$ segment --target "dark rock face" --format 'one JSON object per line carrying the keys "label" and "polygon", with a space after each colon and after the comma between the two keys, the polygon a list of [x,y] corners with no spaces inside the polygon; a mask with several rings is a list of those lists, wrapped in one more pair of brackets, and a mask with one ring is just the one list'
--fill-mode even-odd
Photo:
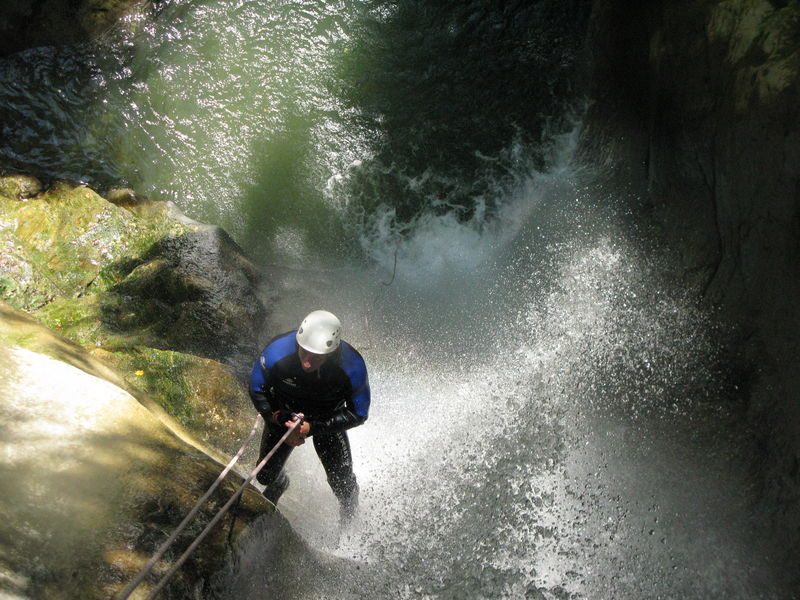
{"label": "dark rock face", "polygon": [[800,470],[800,299],[800,7],[797,3],[727,0],[632,3],[619,0],[597,0],[594,5],[590,37],[593,59],[592,105],[587,118],[581,151],[585,160],[608,167],[633,187],[637,208],[653,212],[671,244],[679,251],[688,283],[710,302],[721,305],[742,328],[742,359],[753,367],[749,411],[761,431],[770,465],[766,479],[767,492],[785,508],[784,526],[797,538]]}
{"label": "dark rock face", "polygon": [[[142,262],[131,269],[122,281],[111,289],[116,296],[126,298],[126,303],[136,306],[138,311],[155,316],[151,325],[157,328],[157,337],[163,340],[164,348],[197,354],[237,365],[248,364],[257,345],[252,325],[263,322],[267,312],[257,294],[260,276],[225,230],[215,226],[200,226],[181,234],[160,239],[142,258]],[[140,322],[135,322],[136,329],[144,325]],[[123,319],[115,319],[123,327]]]}
{"label": "dark rock face", "polygon": [[5,0],[0,7],[0,56],[5,56],[32,47],[71,44],[89,40],[107,30],[123,16],[137,6],[146,4],[148,0]]}

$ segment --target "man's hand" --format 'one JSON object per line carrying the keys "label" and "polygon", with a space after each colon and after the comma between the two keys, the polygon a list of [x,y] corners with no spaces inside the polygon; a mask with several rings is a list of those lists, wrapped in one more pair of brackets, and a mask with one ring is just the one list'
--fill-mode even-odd
{"label": "man's hand", "polygon": [[279,410],[271,413],[270,421],[277,425],[284,423],[288,421],[293,422],[294,418],[294,413],[284,410]]}
{"label": "man's hand", "polygon": [[[305,440],[309,433],[311,428],[310,423],[304,420],[299,426],[295,428],[285,441],[289,446],[296,447],[305,443]],[[291,428],[295,423],[297,419],[303,417],[302,413],[299,413],[296,418],[290,419],[285,422],[284,425],[287,429]]]}

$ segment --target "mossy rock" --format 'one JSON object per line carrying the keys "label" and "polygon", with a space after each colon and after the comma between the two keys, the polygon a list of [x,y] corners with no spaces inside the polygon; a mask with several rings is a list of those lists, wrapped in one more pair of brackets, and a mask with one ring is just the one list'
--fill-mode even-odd
{"label": "mossy rock", "polygon": [[[118,370],[132,389],[147,394],[199,439],[223,451],[232,451],[249,429],[255,414],[240,377],[232,367],[217,361],[192,354],[153,347],[164,340],[163,324],[170,321],[164,317],[174,308],[157,301],[140,302],[132,298],[114,294],[92,295],[74,299],[58,299],[37,312],[37,317],[48,327],[87,348],[98,358]],[[149,322],[151,327],[142,327]]]}
{"label": "mossy rock", "polygon": [[231,368],[218,362],[193,355],[144,347],[116,351],[98,348],[90,351],[93,356],[114,367],[121,375],[130,388],[157,401],[167,413],[176,418],[193,436],[214,447],[226,452],[233,452],[250,430],[256,415],[244,386],[239,381]]}
{"label": "mossy rock", "polygon": [[9,175],[0,177],[0,195],[19,200],[23,200],[31,198],[39,194],[42,190],[42,185],[37,178],[27,175]]}
{"label": "mossy rock", "polygon": [[71,338],[83,344],[90,343],[84,326],[88,314],[94,312],[102,327],[91,329],[98,336],[122,333],[155,347],[195,353],[220,360],[244,357],[257,350],[253,332],[267,314],[258,294],[259,273],[224,230],[185,219],[170,203],[143,201],[127,209],[114,205],[86,187],[60,183],[34,199],[23,203],[0,195],[0,244],[5,250],[0,259],[0,298],[28,312],[44,311],[44,321],[70,335],[70,331],[81,330],[81,335]]}
{"label": "mossy rock", "polygon": [[144,222],[135,218],[131,213],[108,202],[89,188],[61,183],[35,198],[22,203],[5,196],[0,196],[0,242],[6,248],[1,275],[18,283],[12,295],[4,295],[3,299],[22,309],[35,310],[56,297],[75,297],[83,294],[91,287],[102,289],[108,278],[98,278],[105,266],[134,258],[146,251],[154,241],[163,235],[165,228],[175,228],[176,224]]}
{"label": "mossy rock", "polygon": [[[61,182],[35,198],[24,202],[0,194],[0,244],[6,251],[0,255],[0,299],[29,312],[53,330],[84,347],[110,353],[104,357],[126,369],[134,361],[142,364],[134,369],[165,377],[162,382],[148,376],[144,391],[204,439],[218,443],[239,437],[239,426],[248,428],[254,414],[246,401],[243,407],[243,380],[258,350],[256,335],[267,312],[260,298],[261,279],[257,270],[223,229],[194,222],[181,214],[171,203],[138,199],[124,207],[113,204],[86,187]],[[212,398],[202,398],[212,372],[222,382]],[[165,365],[181,365],[182,376],[176,379]]]}
{"label": "mossy rock", "polygon": [[[61,599],[113,597],[129,582],[218,476],[223,468],[214,452],[189,436],[162,411],[149,409],[118,385],[121,377],[79,347],[51,333],[20,312],[0,303],[0,425],[5,433],[0,443],[4,458],[2,472],[4,493],[0,497],[0,533],[4,540],[0,596]],[[193,597],[225,563],[229,550],[227,538],[231,527],[235,541],[258,516],[275,510],[253,487],[247,489],[236,511],[235,523],[228,514],[203,542],[165,590],[165,597]],[[142,598],[175,559],[183,552],[241,482],[234,473],[218,489],[136,594]]]}

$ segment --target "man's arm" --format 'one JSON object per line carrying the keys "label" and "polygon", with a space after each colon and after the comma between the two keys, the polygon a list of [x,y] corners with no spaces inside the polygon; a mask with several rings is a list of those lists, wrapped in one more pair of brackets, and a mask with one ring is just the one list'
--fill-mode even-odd
{"label": "man's arm", "polygon": [[314,420],[310,424],[310,434],[328,432],[343,431],[361,425],[367,420],[371,399],[371,395],[366,366],[360,354],[348,345],[343,348],[342,367],[350,381],[350,393],[343,408],[335,412],[327,419]]}
{"label": "man's arm", "polygon": [[272,391],[274,373],[274,368],[281,359],[295,350],[295,334],[292,330],[273,338],[267,345],[253,367],[248,390],[252,401],[257,411],[261,414],[265,421],[278,423],[282,417],[288,417],[289,413],[283,414],[278,414],[277,409]]}
{"label": "man's arm", "polygon": [[316,420],[309,422],[309,434],[343,431],[361,425],[366,421],[366,417],[360,417],[346,407],[336,412],[329,418],[321,420]]}
{"label": "man's arm", "polygon": [[249,388],[249,394],[255,408],[262,416],[266,422],[270,422],[272,419],[273,408],[270,402],[271,398],[270,391],[270,371],[266,367],[266,360],[263,354],[255,362],[251,374]]}

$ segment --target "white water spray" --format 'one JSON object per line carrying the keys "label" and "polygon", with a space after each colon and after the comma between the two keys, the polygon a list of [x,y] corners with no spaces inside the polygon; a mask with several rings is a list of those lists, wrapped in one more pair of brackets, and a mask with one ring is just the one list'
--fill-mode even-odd
{"label": "white water spray", "polygon": [[[495,220],[459,222],[450,217],[426,216],[401,244],[388,227],[373,229],[372,254],[387,264],[398,253],[397,281],[382,293],[368,331],[361,325],[363,312],[369,309],[378,276],[345,270],[314,275],[317,298],[342,317],[351,342],[364,348],[375,399],[369,422],[351,433],[356,472],[363,492],[359,519],[341,540],[336,537],[336,505],[313,451],[302,447],[290,461],[293,486],[281,501],[282,511],[311,547],[355,562],[336,563],[317,586],[303,586],[303,598],[386,597],[413,598],[539,598],[654,597],[680,591],[682,597],[773,598],[768,564],[747,557],[755,538],[745,507],[750,500],[744,456],[736,449],[737,419],[725,406],[725,385],[720,375],[716,325],[665,277],[664,257],[649,254],[631,237],[612,207],[601,207],[565,169],[553,176],[533,175],[512,192]],[[305,287],[301,296],[285,295],[276,310],[287,330],[308,307]],[[725,562],[708,560],[724,540]],[[709,510],[698,511],[693,499],[700,497]],[[737,578],[731,578],[728,565],[737,565]],[[281,584],[280,597],[295,597]]]}

